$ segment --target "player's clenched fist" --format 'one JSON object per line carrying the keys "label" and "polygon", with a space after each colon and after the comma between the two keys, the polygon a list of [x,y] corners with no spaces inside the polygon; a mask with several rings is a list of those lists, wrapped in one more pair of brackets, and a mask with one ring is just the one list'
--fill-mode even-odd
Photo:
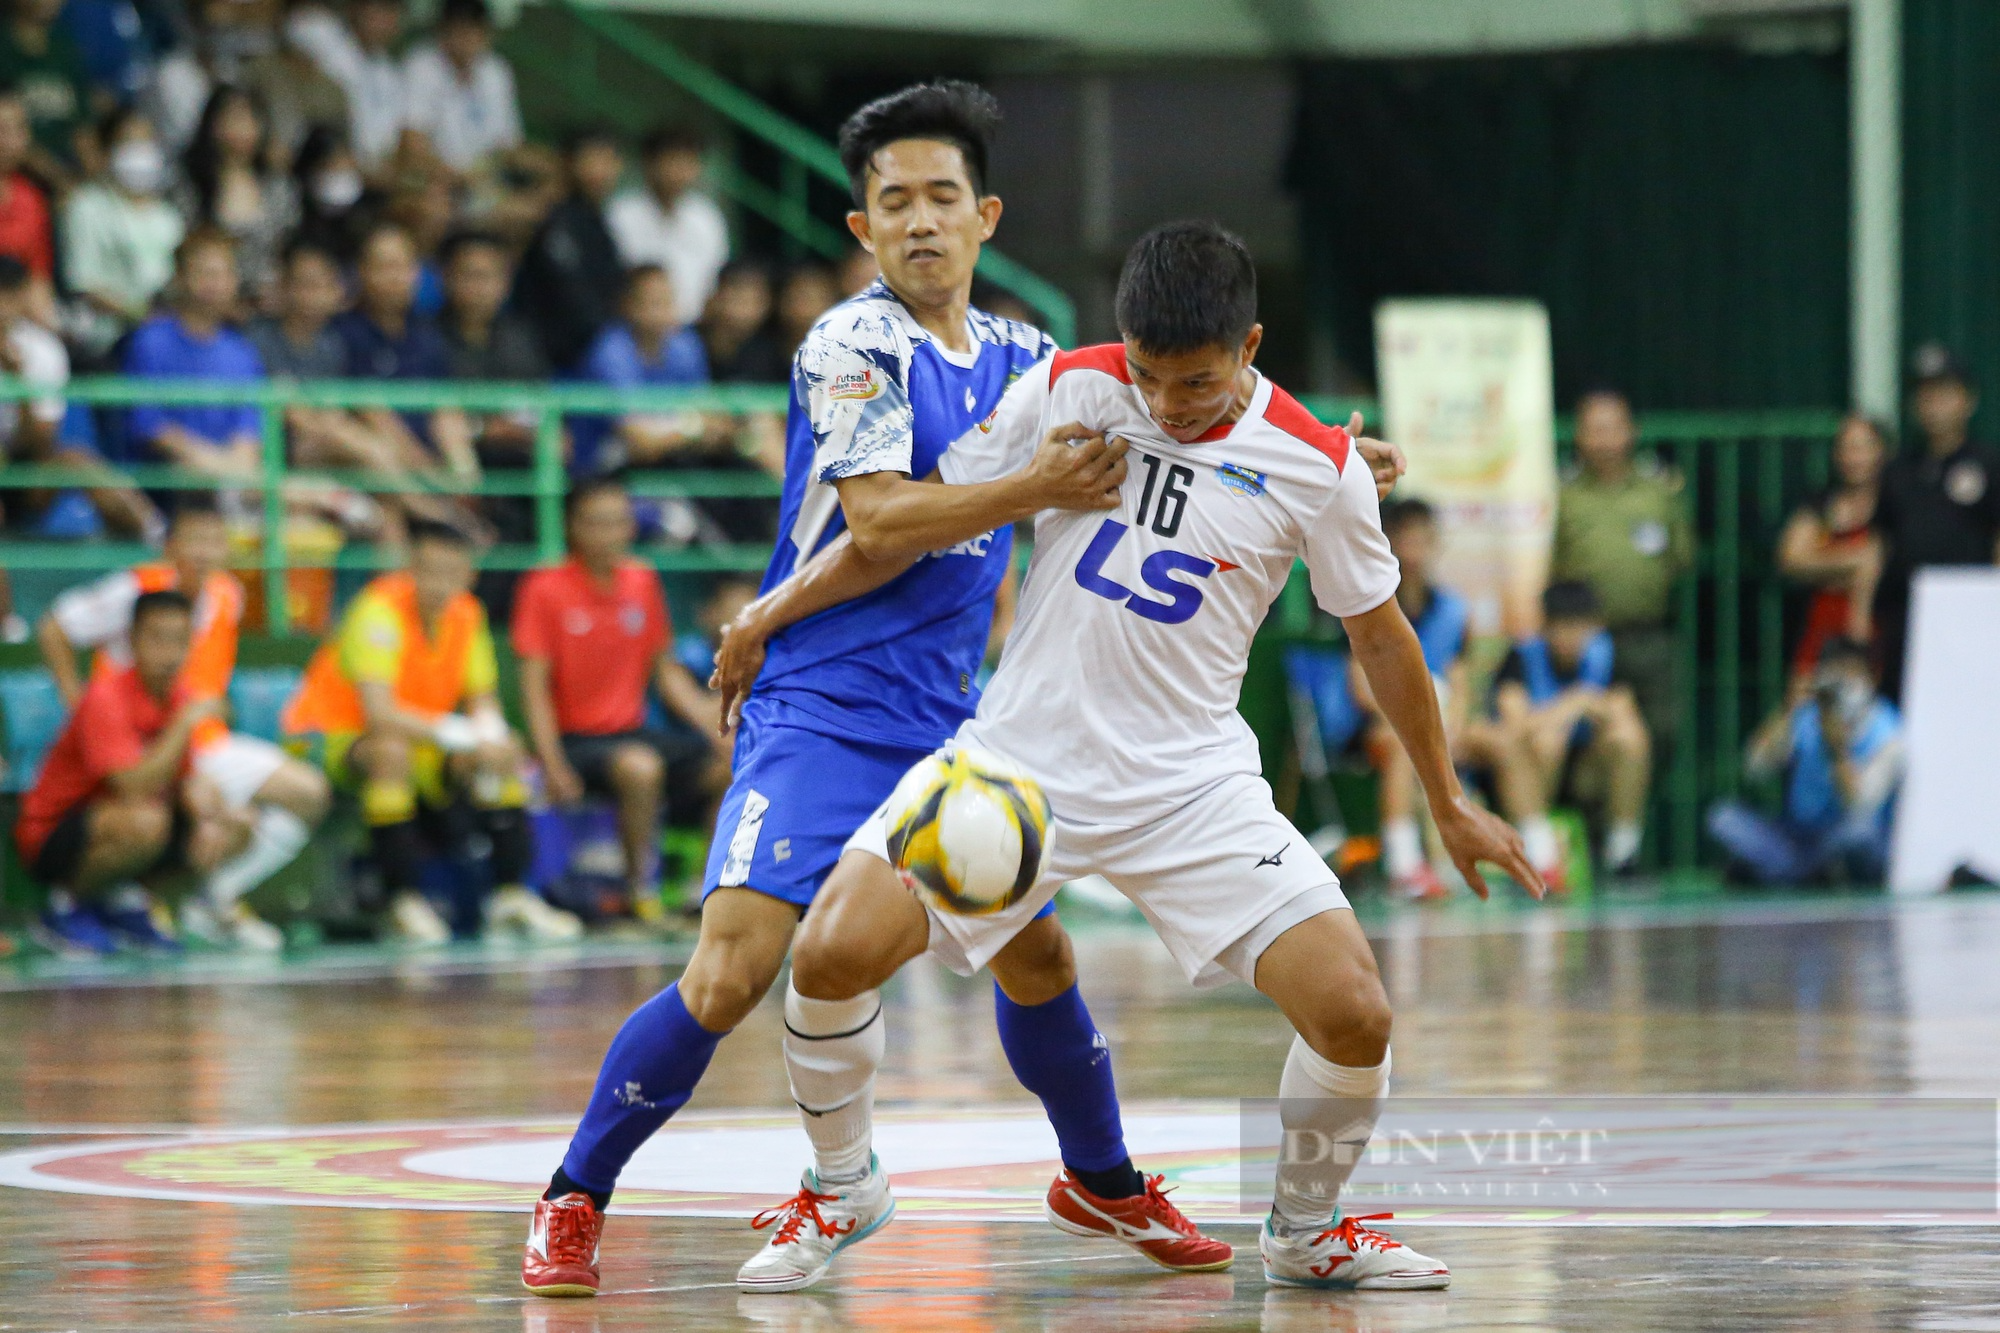
{"label": "player's clenched fist", "polygon": [[1047,433],[1025,471],[1043,509],[1112,510],[1120,505],[1119,489],[1126,478],[1128,442],[1118,439],[1107,440],[1102,433],[1074,422],[1054,427]]}

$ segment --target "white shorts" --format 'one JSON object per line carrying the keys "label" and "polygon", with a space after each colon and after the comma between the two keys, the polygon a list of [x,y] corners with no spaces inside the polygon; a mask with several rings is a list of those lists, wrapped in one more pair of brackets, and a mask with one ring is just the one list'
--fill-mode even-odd
{"label": "white shorts", "polygon": [[193,763],[194,771],[215,783],[228,806],[239,809],[248,806],[256,794],[286,761],[287,755],[279,746],[257,737],[231,732],[221,740],[196,752]]}
{"label": "white shorts", "polygon": [[[1259,777],[1237,774],[1205,790],[1168,816],[1138,827],[1085,826],[1055,820],[1046,872],[1027,897],[1004,912],[978,918],[927,909],[931,922],[929,951],[953,970],[968,976],[982,967],[1038,913],[1062,884],[1095,872],[1114,884],[1145,915],[1193,985],[1222,985],[1231,975],[1253,985],[1257,959],[1285,930],[1321,912],[1349,908],[1336,876],[1276,807],[1268,784]],[[885,812],[879,807],[844,848],[888,861]]]}

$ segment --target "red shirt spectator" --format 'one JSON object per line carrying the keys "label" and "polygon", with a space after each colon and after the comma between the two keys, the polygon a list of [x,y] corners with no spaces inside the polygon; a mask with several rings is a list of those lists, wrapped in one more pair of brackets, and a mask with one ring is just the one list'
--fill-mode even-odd
{"label": "red shirt spectator", "polygon": [[10,176],[0,178],[0,253],[17,258],[33,275],[44,280],[52,280],[54,262],[51,217],[45,196],[39,186],[24,173],[16,171]]}
{"label": "red shirt spectator", "polygon": [[644,721],[647,691],[659,656],[671,639],[671,626],[658,576],[650,567],[632,560],[620,564],[608,585],[595,580],[576,559],[531,573],[518,589],[511,633],[517,655],[550,663],[551,690],[559,731],[565,735],[606,735],[638,729]]}
{"label": "red shirt spectator", "polygon": [[154,698],[146,689],[135,666],[95,675],[47,756],[36,784],[23,798],[15,837],[24,860],[33,865],[50,834],[73,809],[102,795],[108,777],[138,764],[149,746],[167,725],[183,697],[179,687],[164,701]]}

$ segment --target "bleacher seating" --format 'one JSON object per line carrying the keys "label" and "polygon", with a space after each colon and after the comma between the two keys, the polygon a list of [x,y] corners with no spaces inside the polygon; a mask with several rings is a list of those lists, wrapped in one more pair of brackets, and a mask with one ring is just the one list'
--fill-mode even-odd
{"label": "bleacher seating", "polygon": [[45,754],[65,724],[67,712],[51,677],[44,669],[0,670],[0,715],[4,715],[6,772],[0,780],[0,792],[19,794],[33,785]]}

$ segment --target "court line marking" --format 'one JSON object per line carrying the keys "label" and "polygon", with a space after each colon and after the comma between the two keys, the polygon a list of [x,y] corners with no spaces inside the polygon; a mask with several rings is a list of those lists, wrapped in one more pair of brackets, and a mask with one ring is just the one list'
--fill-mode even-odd
{"label": "court line marking", "polygon": [[[413,1302],[284,1312],[284,1317],[321,1317],[441,1309],[469,1305],[533,1305],[550,1299],[542,1296],[509,1294],[471,1297],[455,1301]],[[894,1269],[899,1274],[951,1273],[992,1270],[1017,1267],[1104,1262],[1135,1257],[1121,1253],[1063,1256],[1039,1259]],[[631,1296],[678,1293],[705,1290],[739,1289],[734,1280],[720,1282],[623,1289],[599,1292],[594,1300]],[[865,1274],[848,1272],[828,1275],[822,1282],[834,1283],[863,1276],[879,1277],[879,1271]]]}

